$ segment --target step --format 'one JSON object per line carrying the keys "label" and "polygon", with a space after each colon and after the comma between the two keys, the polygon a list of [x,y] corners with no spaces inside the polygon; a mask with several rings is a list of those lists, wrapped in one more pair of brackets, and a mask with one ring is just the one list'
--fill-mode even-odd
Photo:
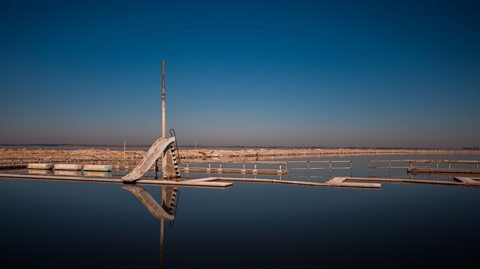
{"label": "step", "polygon": [[53,168],[55,169],[53,170],[69,170],[78,171],[82,170],[82,165],[80,164],[55,164]]}
{"label": "step", "polygon": [[29,169],[36,169],[45,170],[49,170],[53,169],[54,164],[42,163],[29,163],[27,167]]}
{"label": "step", "polygon": [[83,168],[84,171],[92,171],[107,172],[111,172],[112,170],[112,166],[110,165],[84,165]]}

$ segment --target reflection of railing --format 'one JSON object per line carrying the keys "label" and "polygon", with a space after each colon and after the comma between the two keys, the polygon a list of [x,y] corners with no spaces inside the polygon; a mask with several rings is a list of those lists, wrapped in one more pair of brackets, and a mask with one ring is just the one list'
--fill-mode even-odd
{"label": "reflection of railing", "polygon": [[[374,169],[407,169],[408,172],[415,173],[480,173],[479,164],[480,166],[480,160],[410,160],[406,160],[369,160],[369,170]],[[425,164],[423,165],[417,165],[419,164]]]}

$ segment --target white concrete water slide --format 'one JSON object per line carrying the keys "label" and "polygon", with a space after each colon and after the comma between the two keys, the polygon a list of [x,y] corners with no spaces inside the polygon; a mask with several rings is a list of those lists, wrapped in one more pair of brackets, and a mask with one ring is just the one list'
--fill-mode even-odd
{"label": "white concrete water slide", "polygon": [[172,150],[172,146],[175,141],[175,136],[166,138],[162,137],[156,140],[150,148],[140,163],[128,174],[122,177],[123,182],[128,183],[132,183],[141,177],[150,170],[150,169],[161,156],[162,158],[162,168],[163,176],[165,179],[165,171],[168,170],[166,166],[168,165],[170,166],[174,165],[175,170],[176,166],[175,160],[171,160],[172,158],[172,154],[175,154],[176,149]]}

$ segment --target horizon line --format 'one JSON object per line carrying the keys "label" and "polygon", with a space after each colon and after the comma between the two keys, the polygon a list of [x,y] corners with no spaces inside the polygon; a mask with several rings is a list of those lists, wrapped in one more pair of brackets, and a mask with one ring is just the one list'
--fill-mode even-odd
{"label": "horizon line", "polygon": [[[245,145],[179,145],[180,148],[184,147],[211,148],[243,148],[247,149],[266,148],[293,148],[316,149],[343,149],[341,148],[349,149],[407,149],[430,150],[436,150],[440,149],[445,150],[480,150],[480,147],[396,147],[382,146],[378,147],[356,146],[279,146],[257,145],[254,146],[250,145],[249,146]],[[28,147],[37,146],[54,147],[63,146],[86,147],[123,147],[123,144],[87,144],[65,143],[0,143],[0,147],[9,147],[30,146]],[[127,143],[126,148],[133,147],[150,147],[150,144],[136,144],[128,145]]]}

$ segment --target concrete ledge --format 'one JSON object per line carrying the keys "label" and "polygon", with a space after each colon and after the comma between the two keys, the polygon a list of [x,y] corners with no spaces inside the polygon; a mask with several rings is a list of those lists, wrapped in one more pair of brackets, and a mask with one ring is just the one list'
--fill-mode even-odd
{"label": "concrete ledge", "polygon": [[110,165],[84,165],[83,168],[84,171],[90,171],[107,172],[111,172],[112,170],[112,166]]}
{"label": "concrete ledge", "polygon": [[28,169],[36,169],[47,170],[51,170],[54,166],[53,164],[41,163],[29,163],[27,166]]}
{"label": "concrete ledge", "polygon": [[67,170],[78,171],[82,170],[82,165],[80,164],[55,164],[53,168],[55,170]]}

